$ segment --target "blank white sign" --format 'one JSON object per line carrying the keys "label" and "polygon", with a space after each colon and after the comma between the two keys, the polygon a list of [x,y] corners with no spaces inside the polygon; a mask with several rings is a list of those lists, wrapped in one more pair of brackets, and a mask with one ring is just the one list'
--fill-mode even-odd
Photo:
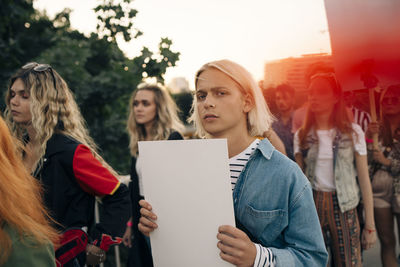
{"label": "blank white sign", "polygon": [[229,163],[226,139],[209,139],[207,140],[197,140],[157,141],[139,142],[139,150],[144,193],[145,198],[152,206],[157,218],[158,227],[150,236],[154,266],[159,267],[226,267],[232,265],[222,260],[219,255],[220,251],[217,247],[217,236],[219,225],[235,225],[234,213],[230,180]]}

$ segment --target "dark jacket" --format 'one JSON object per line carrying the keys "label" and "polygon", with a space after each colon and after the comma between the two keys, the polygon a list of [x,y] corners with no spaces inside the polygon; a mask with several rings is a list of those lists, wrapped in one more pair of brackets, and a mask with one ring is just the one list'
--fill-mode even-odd
{"label": "dark jacket", "polygon": [[[43,160],[43,165],[40,169],[36,171],[34,176],[40,180],[44,189],[44,201],[52,216],[59,225],[54,225],[62,232],[72,228],[77,228],[88,227],[92,243],[107,251],[111,244],[119,244],[125,228],[125,225],[131,214],[131,206],[128,188],[119,182],[117,178],[95,158],[88,147],[67,136],[59,134],[54,134],[47,143],[46,151]],[[94,220],[95,197],[100,197],[103,211],[100,223],[92,227]]]}
{"label": "dark jacket", "polygon": [[[150,249],[144,235],[138,230],[138,226],[140,215],[140,209],[139,202],[142,198],[139,193],[139,183],[138,176],[136,170],[136,158],[132,156],[131,165],[131,181],[129,185],[131,195],[132,205],[132,234],[134,237],[130,251],[128,262],[128,267],[152,267],[153,263]],[[183,138],[179,132],[173,131],[168,138],[168,140],[182,140]]]}

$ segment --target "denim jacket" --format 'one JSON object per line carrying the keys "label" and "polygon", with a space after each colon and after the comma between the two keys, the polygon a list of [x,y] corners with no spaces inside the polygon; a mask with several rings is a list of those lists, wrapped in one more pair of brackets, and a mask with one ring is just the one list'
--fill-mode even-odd
{"label": "denim jacket", "polygon": [[310,184],[296,163],[274,149],[268,140],[264,139],[260,143],[240,175],[233,193],[235,214],[237,220],[265,247],[270,248],[275,257],[276,266],[326,266],[328,257],[321,231],[320,225],[314,203]]}
{"label": "denim jacket", "polygon": [[[342,135],[339,131],[336,131],[332,149],[334,157],[333,161],[334,171],[334,176],[338,201],[341,212],[345,212],[354,208],[358,205],[360,197],[359,187],[356,178],[356,171],[354,163],[354,153],[355,153],[351,135],[345,134]],[[305,168],[305,173],[313,186],[315,178],[315,167],[318,155],[318,139],[315,135],[314,131],[310,131],[307,137],[307,141],[308,149],[303,152],[304,161],[306,165]]]}

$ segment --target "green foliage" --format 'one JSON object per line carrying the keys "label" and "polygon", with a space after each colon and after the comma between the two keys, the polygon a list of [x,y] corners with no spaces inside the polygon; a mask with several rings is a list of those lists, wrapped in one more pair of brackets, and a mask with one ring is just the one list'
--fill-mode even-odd
{"label": "green foliage", "polygon": [[[179,58],[179,53],[170,50],[172,42],[167,38],[162,38],[159,45],[159,51],[153,52],[144,46],[140,55],[132,59],[127,58],[119,48],[115,38],[121,34],[126,41],[137,38],[142,33],[133,27],[133,20],[137,14],[136,10],[130,7],[131,0],[125,0],[117,2],[113,0],[104,0],[95,10],[99,20],[96,32],[87,37],[72,28],[69,19],[71,10],[65,9],[52,20],[35,10],[30,0],[2,0],[0,22],[0,86],[5,93],[9,77],[13,72],[27,62],[34,61],[50,64],[64,78],[75,95],[82,113],[88,124],[92,136],[101,149],[101,153],[108,162],[121,173],[128,173],[130,161],[126,129],[127,109],[128,101],[131,94],[144,77],[154,77],[160,82],[164,81],[163,76],[168,67],[174,66]],[[4,103],[2,99],[0,108],[4,110]]]}
{"label": "green foliage", "polygon": [[118,35],[122,35],[125,41],[131,41],[133,32],[135,32],[134,38],[136,38],[143,34],[139,29],[133,28],[133,23],[132,19],[136,16],[137,10],[130,8],[130,4],[133,0],[126,0],[117,2],[113,0],[103,0],[103,4],[98,6],[93,10],[96,12],[98,21],[97,26],[97,30],[102,33],[103,36],[106,37],[115,42]]}

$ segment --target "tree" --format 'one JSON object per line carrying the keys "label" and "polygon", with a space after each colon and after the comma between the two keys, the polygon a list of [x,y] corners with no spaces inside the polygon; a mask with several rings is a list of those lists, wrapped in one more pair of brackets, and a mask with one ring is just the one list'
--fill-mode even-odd
{"label": "tree", "polygon": [[[117,36],[121,35],[126,41],[137,38],[142,34],[138,29],[133,28],[133,20],[138,11],[130,7],[131,0],[125,0],[117,2],[112,0],[103,0],[101,4],[94,9],[98,17],[98,29],[88,37],[71,28],[69,17],[71,10],[66,9],[59,14],[53,20],[33,9],[32,1],[26,0],[2,0],[0,24],[0,34],[2,38],[0,42],[0,56],[1,66],[0,86],[5,89],[10,75],[19,67],[29,61],[45,62],[54,67],[67,82],[70,88],[74,92],[82,113],[88,124],[90,132],[102,151],[101,153],[112,166],[122,173],[128,173],[130,161],[127,132],[125,132],[128,100],[132,92],[145,77],[155,77],[159,82],[164,83],[163,75],[169,67],[173,67],[179,58],[179,53],[171,51],[172,41],[167,38],[160,38],[159,51],[153,52],[144,46],[140,55],[132,59],[127,58],[117,45]],[[1,101],[3,109],[5,103]]]}

